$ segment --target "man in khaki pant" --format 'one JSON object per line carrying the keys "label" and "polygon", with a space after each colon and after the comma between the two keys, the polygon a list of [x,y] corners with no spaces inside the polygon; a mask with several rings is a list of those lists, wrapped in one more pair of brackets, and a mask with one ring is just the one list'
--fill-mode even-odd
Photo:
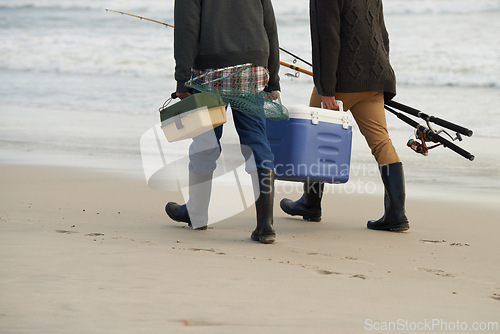
{"label": "man in khaki pant", "polygon": [[[384,101],[392,99],[396,93],[396,82],[394,73],[389,61],[389,41],[383,17],[382,0],[369,1],[361,0],[310,0],[311,33],[313,52],[313,70],[315,87],[311,95],[310,106],[334,110],[339,108],[335,99],[343,101],[345,110],[350,110],[379,166],[385,189],[384,204],[385,213],[381,219],[368,221],[367,227],[371,229],[398,232],[409,229],[409,223],[405,213],[405,193],[403,167],[389,137],[385,118]],[[280,204],[281,208],[290,215],[300,215],[306,220],[321,221],[321,201],[324,184],[305,182],[303,196],[297,201],[283,199]]]}

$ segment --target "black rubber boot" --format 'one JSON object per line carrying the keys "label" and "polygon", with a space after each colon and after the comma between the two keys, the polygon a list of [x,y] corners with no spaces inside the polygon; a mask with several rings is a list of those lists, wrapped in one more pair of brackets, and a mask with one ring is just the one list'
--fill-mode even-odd
{"label": "black rubber boot", "polygon": [[168,216],[174,221],[188,223],[189,226],[191,226],[191,222],[188,213],[185,203],[184,205],[180,205],[174,202],[168,202],[165,207],[165,210]]}
{"label": "black rubber boot", "polygon": [[403,166],[401,162],[382,166],[380,168],[382,180],[385,188],[384,205],[385,212],[383,217],[378,220],[370,220],[367,224],[367,228],[375,230],[380,230],[396,232],[401,232],[409,229],[409,222],[405,214],[405,188]]}
{"label": "black rubber boot", "polygon": [[321,211],[321,202],[323,194],[324,187],[324,183],[314,183],[304,182],[304,193],[302,197],[295,202],[289,199],[281,199],[280,206],[284,212],[288,214],[293,216],[298,215],[302,216],[304,220],[319,222],[321,219],[322,212]]}
{"label": "black rubber boot", "polygon": [[[166,204],[165,210],[168,216],[173,220],[179,222],[187,223],[189,227],[193,227],[192,226],[186,205],[187,204],[180,205],[174,202],[170,202]],[[207,225],[196,228],[192,229],[199,230],[207,230]]]}
{"label": "black rubber boot", "polygon": [[251,235],[251,239],[266,244],[270,244],[274,242],[276,238],[276,234],[273,228],[273,213],[274,191],[274,171],[270,170],[257,170],[259,189],[259,196],[255,204],[256,208],[257,224],[256,228]]}
{"label": "black rubber boot", "polygon": [[196,230],[206,230],[208,221],[208,208],[210,199],[212,184],[212,174],[206,175],[200,175],[192,173],[189,173],[189,200],[187,204],[182,205],[172,202],[167,203],[165,210],[169,217],[174,221],[188,223],[189,226]]}

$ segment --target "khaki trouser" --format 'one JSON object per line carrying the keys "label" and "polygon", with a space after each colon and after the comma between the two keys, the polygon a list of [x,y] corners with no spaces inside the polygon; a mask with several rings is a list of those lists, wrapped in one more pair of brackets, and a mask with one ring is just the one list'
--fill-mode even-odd
{"label": "khaki trouser", "polygon": [[[396,152],[388,133],[384,105],[384,97],[383,92],[361,92],[359,93],[337,93],[335,97],[343,102],[344,110],[350,110],[373,155],[380,166],[400,162],[400,160]],[[310,99],[310,107],[321,107],[321,97],[317,92],[316,88],[314,88]]]}

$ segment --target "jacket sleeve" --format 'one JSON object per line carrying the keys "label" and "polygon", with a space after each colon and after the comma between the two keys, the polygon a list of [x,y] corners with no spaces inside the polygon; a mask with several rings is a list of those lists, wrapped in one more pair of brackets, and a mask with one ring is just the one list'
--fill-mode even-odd
{"label": "jacket sleeve", "polygon": [[174,56],[176,64],[175,69],[175,79],[177,82],[177,92],[187,92],[188,88],[183,85],[191,78],[191,72],[198,45],[201,15],[201,4],[202,0],[175,0],[174,11],[174,19],[175,23],[174,36]]}
{"label": "jacket sleeve", "polygon": [[[380,24],[380,27],[383,39],[384,46],[387,53],[391,52],[390,51],[389,35],[386,28],[384,19],[383,10],[381,8],[379,20]],[[381,6],[383,6],[382,4],[381,2]]]}
{"label": "jacket sleeve", "polygon": [[269,42],[269,50],[268,69],[270,73],[270,79],[265,91],[280,91],[279,76],[279,69],[280,65],[279,60],[279,45],[277,27],[273,8],[270,0],[262,0],[263,9],[264,17],[264,22],[265,28]]}
{"label": "jacket sleeve", "polygon": [[315,86],[319,94],[323,96],[335,96],[336,91],[338,62],[340,53],[341,42],[340,38],[341,14],[343,6],[343,0],[310,0],[310,16],[311,34],[313,67],[313,77]]}

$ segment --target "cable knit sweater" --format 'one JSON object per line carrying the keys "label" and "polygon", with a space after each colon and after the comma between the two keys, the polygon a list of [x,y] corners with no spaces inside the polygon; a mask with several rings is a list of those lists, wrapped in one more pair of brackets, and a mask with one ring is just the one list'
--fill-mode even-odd
{"label": "cable knit sweater", "polygon": [[184,92],[188,90],[183,84],[191,78],[191,68],[202,70],[251,63],[255,66],[263,66],[269,68],[270,78],[266,91],[280,90],[279,79],[279,50],[277,28],[271,0],[175,0],[174,15],[175,22],[174,37],[174,56],[176,61],[175,76],[178,92]]}
{"label": "cable knit sweater", "polygon": [[336,92],[347,93],[376,91],[383,91],[387,101],[396,95],[396,82],[394,73],[389,60],[389,37],[384,22],[382,0],[310,0],[310,18],[313,55],[313,64],[314,82],[319,94],[325,96],[335,96]]}

